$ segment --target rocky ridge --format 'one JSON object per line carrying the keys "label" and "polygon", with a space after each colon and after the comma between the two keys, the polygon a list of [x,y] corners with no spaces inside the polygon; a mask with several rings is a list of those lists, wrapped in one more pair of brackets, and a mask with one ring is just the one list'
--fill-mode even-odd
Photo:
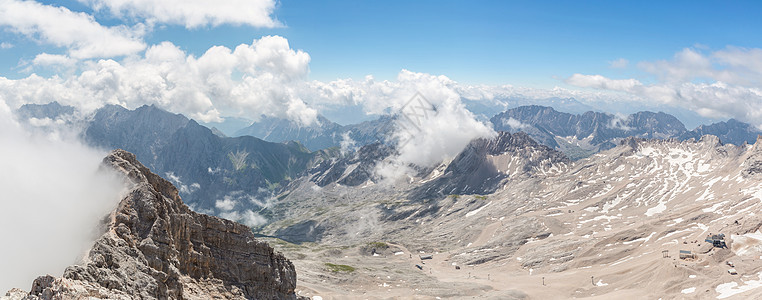
{"label": "rocky ridge", "polygon": [[133,154],[122,150],[115,150],[104,159],[103,165],[125,175],[130,188],[116,208],[103,222],[105,232],[99,237],[84,258],[84,264],[69,266],[60,278],[47,275],[35,279],[29,294],[15,288],[5,296],[10,299],[80,299],[93,297],[106,299],[295,299],[296,274],[293,264],[281,254],[275,252],[267,243],[257,240],[249,227],[231,221],[193,212],[182,201],[176,188],[168,181],[153,173],[139,162]]}
{"label": "rocky ridge", "polygon": [[[472,193],[444,195],[422,201],[412,200],[407,190],[427,180],[423,177],[391,186],[367,184],[359,187],[329,184],[321,187],[305,180],[281,200],[278,209],[287,209],[282,220],[265,228],[276,234],[286,232],[292,237],[305,230],[319,233],[311,237],[318,247],[289,245],[283,248],[290,255],[308,257],[294,262],[302,269],[300,285],[314,290],[316,295],[359,296],[354,287],[360,285],[374,289],[380,295],[416,295],[434,297],[555,298],[591,297],[608,298],[721,298],[755,299],[762,296],[762,268],[762,219],[758,213],[762,207],[762,139],[751,145],[723,144],[719,137],[708,135],[695,140],[625,138],[616,147],[573,162],[552,164],[558,172],[527,172],[507,177],[495,192],[483,195]],[[337,274],[326,280],[321,262],[327,258],[333,263],[353,266],[358,270],[348,275]],[[369,256],[358,249],[381,242],[397,248],[392,256]],[[703,241],[708,234],[725,233],[728,248],[717,248]],[[694,259],[683,260],[678,257],[679,251],[690,251],[696,255]],[[728,273],[728,261],[734,262],[738,276]],[[505,158],[519,159],[520,154],[498,151],[506,154]],[[433,255],[431,260],[417,260],[422,254]],[[542,277],[547,279],[550,287],[542,286]]]}

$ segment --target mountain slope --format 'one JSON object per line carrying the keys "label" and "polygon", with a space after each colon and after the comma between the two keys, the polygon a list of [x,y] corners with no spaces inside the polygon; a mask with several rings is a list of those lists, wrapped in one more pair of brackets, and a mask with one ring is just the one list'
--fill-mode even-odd
{"label": "mountain slope", "polygon": [[[153,106],[144,106],[131,110],[115,105],[107,105],[78,121],[76,126],[83,129],[82,137],[88,144],[101,149],[124,149],[133,153],[151,169],[172,181],[178,187],[180,194],[194,210],[225,216],[229,218],[244,222],[251,226],[258,226],[265,222],[261,215],[266,215],[270,198],[291,180],[324,159],[336,155],[336,151],[311,152],[296,142],[280,143],[267,142],[250,136],[231,138],[217,135],[211,130],[179,114],[174,114]],[[36,116],[41,119],[54,117],[64,112],[71,113],[66,107],[50,105],[24,105],[17,111],[21,117]],[[218,202],[225,203],[221,208],[217,206]]]}
{"label": "mountain slope", "polygon": [[[144,106],[132,111],[116,106],[107,106],[97,111],[85,131],[85,139],[94,146],[105,148],[121,148],[134,152],[138,158],[146,161],[149,166],[178,185],[180,193],[194,209],[221,214],[225,212],[216,207],[216,202],[225,199],[235,202],[238,210],[261,210],[266,199],[282,185],[327,156],[327,152],[310,152],[297,143],[271,143],[249,136],[234,138],[220,137],[207,128],[178,114],[172,114],[152,106]],[[248,222],[252,226],[260,224]],[[264,199],[255,201],[250,199]]]}
{"label": "mountain slope", "polygon": [[529,176],[538,172],[547,172],[554,168],[563,168],[563,165],[569,163],[569,159],[561,153],[539,144],[533,140],[525,133],[521,132],[513,134],[506,132],[499,132],[495,138],[474,140],[441,171],[436,170],[424,179],[422,183],[411,191],[410,195],[411,199],[423,199],[440,197],[449,195],[472,194],[484,195],[493,193],[504,184],[504,179],[517,176]]}
{"label": "mountain slope", "polygon": [[673,116],[663,113],[640,112],[623,117],[597,112],[589,112],[579,115],[559,112],[550,107],[536,106],[524,106],[508,110],[495,116],[490,120],[496,130],[511,131],[509,132],[524,131],[541,143],[568,154],[573,160],[586,157],[593,153],[612,148],[623,138],[631,136],[645,138],[664,138],[677,137],[687,131],[682,123]]}
{"label": "mountain slope", "polygon": [[[263,230],[267,233],[283,234],[286,239],[306,237],[324,247],[346,247],[337,253],[310,247],[299,252],[307,256],[295,262],[304,273],[303,282],[330,286],[334,292],[323,296],[350,297],[360,295],[349,290],[353,283],[372,287],[393,281],[399,284],[382,290],[389,295],[417,295],[433,297],[469,297],[522,298],[622,297],[627,298],[725,298],[754,299],[762,296],[762,285],[756,283],[762,274],[762,234],[762,217],[757,213],[762,207],[762,139],[749,146],[723,145],[717,137],[705,136],[695,141],[626,138],[616,147],[583,159],[557,166],[553,172],[527,172],[506,178],[494,193],[441,196],[422,201],[411,199],[409,191],[426,183],[424,176],[389,184],[351,186],[330,184],[320,187],[309,181],[296,181],[275,210],[283,217]],[[348,276],[319,277],[313,262],[330,255],[335,262],[354,266],[358,271]],[[728,248],[717,248],[703,241],[710,234],[725,233]],[[362,250],[383,241],[391,249],[377,258]],[[677,258],[680,250],[691,251],[697,258],[686,260]],[[726,261],[733,261],[739,275],[728,274]],[[415,256],[430,254],[434,257],[423,264]],[[541,277],[545,277],[548,286],[541,286]],[[521,152],[504,157],[520,157]]]}
{"label": "mountain slope", "polygon": [[247,127],[237,131],[234,136],[253,136],[271,142],[298,141],[311,151],[315,151],[332,147],[341,147],[342,143],[357,147],[381,141],[391,130],[393,125],[393,119],[387,116],[383,116],[375,120],[343,126],[335,123],[319,115],[316,123],[309,126],[304,126],[286,119],[263,116],[261,120]]}
{"label": "mountain slope", "polygon": [[678,138],[684,140],[691,139],[689,138],[698,139],[704,135],[713,135],[718,137],[724,143],[728,143],[736,145],[741,145],[745,143],[753,144],[762,131],[749,124],[738,121],[734,119],[731,119],[726,122],[720,122],[708,125],[701,125],[691,131],[685,133]]}
{"label": "mountain slope", "polygon": [[169,182],[154,174],[136,160],[135,156],[123,150],[116,150],[104,159],[104,166],[115,170],[129,180],[130,189],[113,213],[104,220],[105,230],[85,256],[83,264],[68,267],[60,278],[47,275],[35,279],[28,299],[78,299],[82,298],[125,299],[209,299],[214,298],[237,299],[295,299],[296,272],[292,263],[265,243],[256,239],[247,226],[191,211],[178,196],[178,190]]}
{"label": "mountain slope", "polygon": [[264,116],[258,121],[245,128],[239,130],[235,132],[234,136],[245,136],[245,135],[257,137],[267,141],[277,142],[290,141],[299,141],[309,149],[314,151],[331,147],[338,145],[341,137],[336,135],[340,133],[341,126],[319,115],[317,118],[317,123],[310,126],[302,126],[290,120],[272,117]]}

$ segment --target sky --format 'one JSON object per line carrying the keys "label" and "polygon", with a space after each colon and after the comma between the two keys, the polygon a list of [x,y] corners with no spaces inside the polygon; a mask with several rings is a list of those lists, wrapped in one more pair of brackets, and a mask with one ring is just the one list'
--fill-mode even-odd
{"label": "sky", "polygon": [[761,3],[752,1],[715,2],[699,1],[316,1],[236,0],[217,1],[97,0],[38,1],[0,0],[0,99],[13,109],[25,103],[44,103],[54,100],[90,111],[105,104],[118,104],[131,108],[150,103],[204,122],[219,122],[230,116],[257,119],[261,114],[291,119],[304,124],[313,124],[318,114],[330,111],[361,112],[357,119],[400,108],[415,92],[449,95],[428,89],[450,89],[455,97],[486,101],[514,97],[537,99],[553,97],[573,98],[592,107],[613,112],[660,110],[684,112],[706,122],[731,118],[762,126],[762,41],[759,37]]}

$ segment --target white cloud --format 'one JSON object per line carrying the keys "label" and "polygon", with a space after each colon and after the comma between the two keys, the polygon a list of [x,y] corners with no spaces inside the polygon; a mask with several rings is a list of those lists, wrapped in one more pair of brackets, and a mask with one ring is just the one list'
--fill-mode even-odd
{"label": "white cloud", "polygon": [[350,136],[351,132],[347,131],[342,134],[342,139],[340,142],[340,150],[342,154],[347,154],[347,153],[355,151],[357,149],[356,145],[356,141],[351,138]]}
{"label": "white cloud", "polygon": [[566,83],[581,87],[622,91],[630,91],[636,87],[643,86],[641,82],[635,79],[628,79],[618,80],[610,79],[600,75],[592,75],[574,74],[566,80]]}
{"label": "white cloud", "polygon": [[15,46],[11,43],[5,42],[0,42],[0,49],[9,49],[14,47]]}
{"label": "white cloud", "polygon": [[[310,124],[316,120],[317,111],[302,100],[302,95],[312,96],[301,88],[309,71],[309,54],[291,49],[286,39],[278,36],[266,36],[247,45],[240,45],[233,51],[225,47],[212,47],[199,57],[189,55],[170,42],[165,42],[148,48],[143,57],[129,57],[119,62],[110,59],[84,63],[79,74],[63,78],[56,76],[44,78],[34,74],[24,79],[13,80],[0,77],[0,95],[14,108],[26,103],[46,103],[54,100],[89,111],[106,104],[117,104],[130,108],[134,108],[144,104],[154,104],[171,111],[183,114],[204,122],[219,121],[223,111],[228,115],[243,116],[255,119],[262,115],[289,118],[304,124]],[[41,57],[41,61],[66,60],[62,57],[46,55]]]}
{"label": "white cloud", "polygon": [[477,120],[473,114],[465,108],[455,87],[457,83],[444,76],[439,76],[402,70],[399,74],[396,82],[375,82],[371,77],[365,80],[366,87],[363,103],[368,112],[376,113],[389,110],[400,112],[398,120],[406,120],[397,123],[393,137],[401,142],[398,155],[393,156],[386,162],[378,166],[376,171],[385,178],[398,179],[403,175],[411,174],[408,165],[431,166],[456,156],[472,139],[493,136],[494,132],[491,127]]}
{"label": "white cloud", "polygon": [[608,128],[624,130],[624,131],[628,131],[632,130],[632,128],[626,125],[631,121],[631,115],[627,115],[620,113],[615,113],[609,123],[608,125],[607,123]]}
{"label": "white cloud", "polygon": [[65,55],[42,53],[39,54],[33,59],[32,64],[36,66],[52,66],[73,67],[77,61]]}
{"label": "white cloud", "polygon": [[620,68],[618,69],[625,68],[628,66],[629,62],[628,60],[623,58],[620,58],[613,61],[609,62],[610,67],[615,68]]}
{"label": "white cloud", "polygon": [[223,24],[244,25],[270,28],[280,26],[280,23],[271,16],[276,6],[275,0],[219,0],[215,1],[197,0],[78,0],[98,10],[107,10],[112,14],[118,17],[137,17],[145,19],[149,23],[160,23],[181,25],[190,29],[205,26],[218,26]]}
{"label": "white cloud", "polygon": [[503,124],[509,126],[514,129],[525,129],[530,127],[530,125],[523,123],[518,120],[515,119],[511,117],[503,121]]}
{"label": "white cloud", "polygon": [[94,229],[102,218],[117,205],[123,188],[123,182],[116,176],[103,170],[99,171],[100,161],[106,154],[83,146],[80,142],[55,134],[32,134],[23,130],[13,119],[10,108],[0,97],[0,151],[0,188],[4,197],[0,204],[0,238],[3,242],[0,252],[0,290],[8,290],[14,287],[26,287],[38,276],[46,274],[60,275],[65,267],[77,263],[98,233]]}
{"label": "white cloud", "polygon": [[215,203],[215,207],[223,211],[229,211],[233,210],[238,203],[230,197],[226,196],[223,200],[217,200]]}
{"label": "white cloud", "polygon": [[268,220],[262,216],[251,210],[244,210],[242,211],[232,211],[224,212],[219,215],[220,217],[234,221],[239,222],[250,227],[254,227],[266,224]]}
{"label": "white cloud", "polygon": [[181,181],[180,177],[176,175],[172,172],[166,172],[165,177],[175,185],[178,189],[180,193],[189,194],[194,192],[201,188],[200,184],[196,183],[192,183],[191,185],[186,185]]}
{"label": "white cloud", "polygon": [[42,4],[34,1],[0,0],[0,26],[6,27],[15,32],[38,41],[67,49],[70,57],[80,59],[121,56],[137,53],[145,48],[145,44],[142,42],[143,28],[139,25],[134,28],[123,26],[105,27],[96,22],[92,16],[84,13],[74,12],[64,7],[58,7]]}
{"label": "white cloud", "polygon": [[564,82],[572,85],[606,91],[622,92],[644,102],[652,102],[682,107],[693,111],[705,117],[716,119],[732,117],[758,126],[762,125],[762,61],[762,49],[752,48],[727,47],[707,54],[695,49],[686,48],[676,53],[672,60],[661,60],[653,62],[642,62],[637,65],[647,72],[654,75],[657,80],[653,83],[645,84],[635,79],[612,79],[599,75],[574,74]]}

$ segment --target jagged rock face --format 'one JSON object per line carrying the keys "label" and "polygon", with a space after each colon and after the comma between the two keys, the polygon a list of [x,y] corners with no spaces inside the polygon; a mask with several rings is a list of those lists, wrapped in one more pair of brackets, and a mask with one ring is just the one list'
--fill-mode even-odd
{"label": "jagged rock face", "polygon": [[630,136],[645,138],[663,138],[678,137],[687,131],[683,124],[673,116],[665,113],[639,112],[622,118],[609,114],[591,111],[580,115],[558,112],[552,108],[534,105],[520,107],[508,110],[495,116],[491,120],[496,130],[511,131],[524,131],[543,144],[564,152],[574,159],[586,157],[593,153],[612,148],[617,145],[618,140]]}
{"label": "jagged rock face", "polygon": [[317,122],[306,127],[291,120],[264,116],[260,120],[245,128],[236,131],[234,136],[241,136],[248,135],[272,142],[298,141],[311,151],[315,151],[332,147],[339,147],[347,135],[358,147],[377,142],[382,137],[390,132],[393,128],[393,118],[385,116],[375,120],[343,126],[329,120],[321,115],[317,115]]}
{"label": "jagged rock face", "polygon": [[317,166],[309,171],[311,181],[322,187],[334,182],[342,185],[355,186],[362,184],[369,180],[373,180],[377,179],[374,171],[377,163],[388,157],[393,153],[393,149],[381,143],[374,143],[362,147],[357,151],[349,156],[335,160],[326,160],[322,162]]}
{"label": "jagged rock face", "polygon": [[47,104],[39,105],[41,104],[27,104],[20,107],[16,112],[21,120],[26,120],[32,118],[43,119],[45,118],[56,119],[62,116],[74,114],[76,110],[74,107],[61,105],[58,102],[54,101]]}
{"label": "jagged rock face", "polygon": [[759,135],[762,134],[762,131],[749,124],[738,121],[734,119],[731,119],[726,122],[720,122],[709,125],[700,125],[695,129],[684,134],[679,138],[682,140],[686,140],[691,138],[698,139],[704,135],[713,135],[719,137],[722,142],[737,145],[741,145],[745,143],[754,143]]}
{"label": "jagged rock face", "polygon": [[35,280],[29,299],[77,299],[83,297],[123,299],[206,299],[217,298],[242,299],[295,299],[296,274],[292,263],[264,242],[256,240],[250,228],[231,221],[193,212],[181,200],[175,187],[139,163],[133,154],[118,149],[104,159],[104,164],[124,173],[133,186],[105,222],[106,231],[95,243],[84,259],[85,263],[67,268],[62,278],[42,277]]}
{"label": "jagged rock face", "polygon": [[504,179],[515,176],[529,176],[539,171],[548,170],[555,166],[569,163],[569,159],[562,153],[540,144],[530,138],[528,134],[521,132],[513,134],[506,132],[499,132],[495,138],[489,139],[477,139],[473,141],[457,156],[449,163],[441,176],[434,174],[432,179],[413,189],[409,195],[414,199],[421,199],[444,196],[450,194],[487,194],[495,192],[502,184]]}
{"label": "jagged rock face", "polygon": [[746,159],[743,164],[742,175],[745,177],[762,177],[762,136],[758,136],[756,143],[751,147],[750,154]]}
{"label": "jagged rock face", "polygon": [[[327,154],[322,152],[311,152],[296,143],[271,143],[250,136],[234,138],[220,137],[211,130],[182,115],[170,113],[154,106],[142,106],[132,111],[116,105],[109,105],[97,110],[85,126],[84,139],[94,146],[109,149],[121,148],[134,153],[139,160],[158,174],[165,176],[176,184],[184,200],[198,211],[215,211],[215,201],[239,192],[243,196],[267,197],[277,191],[277,187],[298,176]],[[257,210],[261,208],[247,201],[240,201]],[[232,156],[240,154],[240,164],[236,164]]]}

